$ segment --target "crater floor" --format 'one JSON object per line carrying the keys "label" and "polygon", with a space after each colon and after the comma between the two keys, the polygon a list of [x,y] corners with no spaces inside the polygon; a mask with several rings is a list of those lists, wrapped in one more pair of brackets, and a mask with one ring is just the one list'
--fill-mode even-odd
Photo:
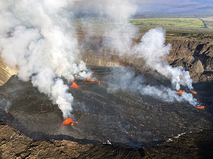
{"label": "crater floor", "polygon": [[[13,75],[9,81],[0,88],[0,120],[19,130],[30,138],[37,140],[66,139],[86,143],[101,143],[109,139],[113,144],[123,145],[134,148],[140,148],[165,142],[166,140],[184,132],[198,132],[203,129],[211,128],[211,114],[206,110],[201,110],[185,102],[180,103],[176,102],[166,102],[150,96],[144,96],[124,90],[120,90],[110,94],[107,89],[114,74],[123,74],[125,70],[121,68],[103,67],[91,66],[91,71],[93,71],[95,76],[101,83],[96,82],[77,80],[76,81],[80,88],[70,88],[69,90],[74,97],[72,118],[79,123],[74,123],[74,126],[61,124],[63,121],[62,114],[57,106],[50,101],[47,96],[41,93],[28,82],[23,82]],[[159,84],[170,87],[170,82],[162,77],[157,75],[151,75],[145,72],[143,75],[147,82],[154,84],[158,86]],[[201,98],[199,94],[194,96],[196,98]],[[4,111],[8,109],[8,114]],[[8,103],[11,103],[10,107]]]}

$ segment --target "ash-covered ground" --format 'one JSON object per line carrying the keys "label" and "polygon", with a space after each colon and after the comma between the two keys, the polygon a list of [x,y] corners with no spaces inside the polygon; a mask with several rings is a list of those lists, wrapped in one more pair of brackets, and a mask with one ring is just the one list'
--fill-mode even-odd
{"label": "ash-covered ground", "polygon": [[[160,99],[149,96],[141,95],[139,93],[126,90],[118,89],[118,91],[110,93],[108,90],[110,83],[117,87],[113,81],[115,74],[120,75],[124,74],[127,69],[119,68],[103,67],[91,66],[91,71],[93,71],[95,76],[101,83],[79,80],[75,81],[80,88],[70,88],[69,90],[74,97],[73,109],[72,116],[73,120],[79,122],[74,124],[74,126],[62,124],[63,120],[62,114],[57,106],[45,95],[41,93],[28,82],[20,81],[16,76],[12,76],[8,82],[3,85],[0,89],[1,100],[0,105],[1,108],[0,115],[1,120],[19,130],[26,135],[36,140],[66,139],[83,143],[101,143],[109,139],[114,144],[124,145],[135,148],[140,148],[164,142],[170,138],[182,133],[195,132],[211,127],[211,112],[209,113],[211,107],[210,103],[202,100],[202,95],[206,93],[199,90],[199,85],[196,85],[195,90],[198,89],[197,94],[193,96],[202,104],[206,104],[204,109],[198,109],[186,102],[167,102]],[[157,74],[141,73],[136,72],[135,77],[142,74],[146,84],[149,84],[158,87],[161,85],[168,87],[172,87],[170,81]],[[70,84],[66,80],[65,83]],[[8,115],[5,110],[8,110]]]}

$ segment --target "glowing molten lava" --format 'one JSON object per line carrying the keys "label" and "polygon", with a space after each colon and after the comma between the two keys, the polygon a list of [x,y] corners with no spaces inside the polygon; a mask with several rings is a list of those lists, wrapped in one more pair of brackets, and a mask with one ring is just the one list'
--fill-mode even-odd
{"label": "glowing molten lava", "polygon": [[10,112],[6,111],[7,114]]}
{"label": "glowing molten lava", "polygon": [[179,94],[183,94],[183,91],[181,90],[178,91]]}
{"label": "glowing molten lava", "polygon": [[70,118],[65,119],[62,123],[65,125],[69,125],[68,124],[72,123],[72,119]]}
{"label": "glowing molten lava", "polygon": [[190,91],[194,94],[197,94],[197,92],[195,91]]}
{"label": "glowing molten lava", "polygon": [[74,81],[70,87],[76,88],[80,88]]}
{"label": "glowing molten lava", "polygon": [[85,79],[82,81],[89,81],[94,82],[98,82],[99,86],[100,85],[100,81],[93,79]]}
{"label": "glowing molten lava", "polygon": [[200,109],[204,109],[206,107],[202,106],[198,106],[195,108]]}
{"label": "glowing molten lava", "polygon": [[74,123],[77,124],[79,123],[77,121],[73,122],[74,121],[70,118],[65,119],[62,123],[64,125],[66,125],[71,124],[69,125],[74,126]]}
{"label": "glowing molten lava", "polygon": [[95,73],[92,71],[90,71],[90,73]]}
{"label": "glowing molten lava", "polygon": [[91,79],[84,79],[84,81],[90,81],[95,82],[97,80]]}

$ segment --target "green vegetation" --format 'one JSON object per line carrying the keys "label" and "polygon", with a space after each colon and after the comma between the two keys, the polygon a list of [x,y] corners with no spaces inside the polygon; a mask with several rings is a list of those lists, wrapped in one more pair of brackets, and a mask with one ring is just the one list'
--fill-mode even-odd
{"label": "green vegetation", "polygon": [[146,19],[132,19],[129,21],[133,24],[137,25],[141,25],[158,26],[175,27],[182,27],[199,28],[204,28],[205,26],[205,25],[201,19],[197,18],[148,18]]}

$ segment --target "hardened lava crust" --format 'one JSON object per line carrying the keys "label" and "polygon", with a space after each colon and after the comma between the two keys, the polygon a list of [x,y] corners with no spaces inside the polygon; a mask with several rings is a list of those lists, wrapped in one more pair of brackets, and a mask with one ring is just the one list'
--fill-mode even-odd
{"label": "hardened lava crust", "polygon": [[[59,140],[66,139],[83,143],[101,143],[109,139],[114,144],[123,145],[134,148],[140,148],[161,143],[182,133],[197,132],[211,127],[211,113],[206,105],[204,109],[198,109],[186,102],[167,102],[160,99],[149,96],[144,96],[137,93],[133,93],[121,89],[109,94],[108,87],[111,76],[116,73],[122,74],[125,69],[108,67],[91,66],[90,68],[97,80],[95,81],[85,81],[79,79],[75,81],[79,88],[75,88],[69,87],[69,92],[71,92],[74,98],[72,117],[74,123],[66,125],[62,124],[63,120],[62,113],[56,104],[53,103],[46,95],[39,93],[38,89],[33,87],[30,81],[26,82],[20,81],[16,76],[12,76],[7,83],[0,87],[0,120],[18,130],[34,140],[50,140],[55,139]],[[147,82],[156,86],[161,85],[171,87],[171,83],[160,75],[150,75],[146,73],[141,73]],[[198,101],[203,102],[198,90],[194,96]],[[69,86],[71,84],[64,80]]]}

